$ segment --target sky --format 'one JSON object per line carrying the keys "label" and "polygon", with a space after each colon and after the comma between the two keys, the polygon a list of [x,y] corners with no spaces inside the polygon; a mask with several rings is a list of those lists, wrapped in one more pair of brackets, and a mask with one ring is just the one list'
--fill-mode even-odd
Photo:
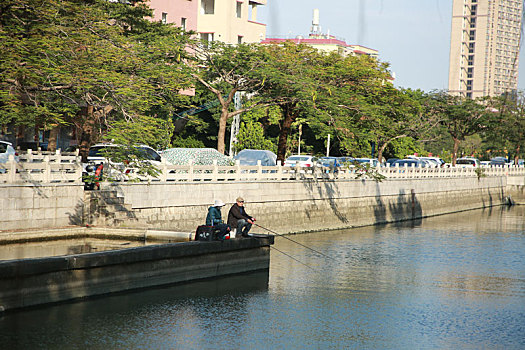
{"label": "sky", "polygon": [[[267,5],[258,7],[258,21],[267,24],[267,38],[276,37],[294,37],[298,35],[307,36],[310,31],[314,8],[319,9],[321,31],[345,40],[347,44],[358,44],[378,50],[381,61],[390,63],[390,69],[395,75],[395,85],[404,88],[421,89],[425,91],[448,89],[448,75],[452,5],[452,0],[267,0]],[[525,88],[525,58],[523,52],[520,56],[520,73],[518,87],[521,89]]]}

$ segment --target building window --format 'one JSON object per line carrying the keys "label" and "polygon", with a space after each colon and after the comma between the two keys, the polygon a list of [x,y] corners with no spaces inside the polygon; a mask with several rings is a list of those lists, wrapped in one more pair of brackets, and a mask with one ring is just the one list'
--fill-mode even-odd
{"label": "building window", "polygon": [[237,18],[241,18],[242,16],[242,4],[241,2],[237,2],[236,7],[236,14]]}
{"label": "building window", "polygon": [[474,53],[475,43],[471,42],[470,44],[469,42],[469,52],[470,54]]}
{"label": "building window", "polygon": [[472,92],[467,92],[466,95],[467,98],[472,98]]}
{"label": "building window", "polygon": [[167,16],[168,14],[164,12],[162,12],[161,19],[162,23],[165,24],[167,23]]}
{"label": "building window", "polygon": [[467,90],[471,91],[472,90],[473,80],[467,80],[467,85],[466,83]]}
{"label": "building window", "polygon": [[467,72],[467,78],[472,78],[473,76],[473,67],[468,67]]}
{"label": "building window", "polygon": [[242,44],[243,40],[243,36],[238,36],[238,44]]}
{"label": "building window", "polygon": [[201,13],[204,14],[214,14],[214,4],[215,0],[201,0]]}
{"label": "building window", "polygon": [[470,28],[475,28],[476,24],[476,18],[471,18],[470,23]]}
{"label": "building window", "polygon": [[469,40],[475,40],[475,30],[470,30],[469,35]]}
{"label": "building window", "polygon": [[187,19],[185,18],[181,18],[181,27],[185,32],[186,30],[186,23]]}
{"label": "building window", "polygon": [[214,40],[214,33],[201,33],[200,36],[201,42],[202,40],[203,45],[208,46],[208,44]]}
{"label": "building window", "polygon": [[471,16],[475,16],[477,11],[477,5],[472,5],[471,8]]}
{"label": "building window", "polygon": [[469,55],[468,57],[468,61],[467,63],[469,66],[474,65],[474,55]]}

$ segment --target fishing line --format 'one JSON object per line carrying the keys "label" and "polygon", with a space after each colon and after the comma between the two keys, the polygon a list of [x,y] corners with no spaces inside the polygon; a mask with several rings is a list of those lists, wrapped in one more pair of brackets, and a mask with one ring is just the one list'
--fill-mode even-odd
{"label": "fishing line", "polygon": [[292,239],[287,237],[287,236],[280,234],[267,228],[263,227],[258,224],[255,223],[253,224],[276,235],[282,237],[291,241],[308,249],[324,257],[335,261],[336,259],[333,258],[319,251],[309,247]]}
{"label": "fishing line", "polygon": [[290,255],[272,246],[269,247],[275,250],[276,250],[286,256],[299,263],[310,269],[316,271],[320,271],[304,263]]}

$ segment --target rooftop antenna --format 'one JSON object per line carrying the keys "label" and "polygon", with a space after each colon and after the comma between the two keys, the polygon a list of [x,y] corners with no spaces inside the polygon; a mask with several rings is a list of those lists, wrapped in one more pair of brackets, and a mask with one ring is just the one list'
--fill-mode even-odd
{"label": "rooftop antenna", "polygon": [[319,18],[319,9],[314,9],[313,12],[313,17],[312,21],[311,34],[321,34],[321,28],[319,24],[320,23]]}

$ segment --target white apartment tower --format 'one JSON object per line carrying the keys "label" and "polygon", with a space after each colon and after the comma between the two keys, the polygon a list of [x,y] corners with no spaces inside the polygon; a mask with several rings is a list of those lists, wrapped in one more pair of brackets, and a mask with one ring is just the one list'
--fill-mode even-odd
{"label": "white apartment tower", "polygon": [[496,96],[517,90],[520,43],[523,2],[514,0],[453,0],[453,4],[449,72],[449,93],[466,97],[473,98],[484,96]]}

